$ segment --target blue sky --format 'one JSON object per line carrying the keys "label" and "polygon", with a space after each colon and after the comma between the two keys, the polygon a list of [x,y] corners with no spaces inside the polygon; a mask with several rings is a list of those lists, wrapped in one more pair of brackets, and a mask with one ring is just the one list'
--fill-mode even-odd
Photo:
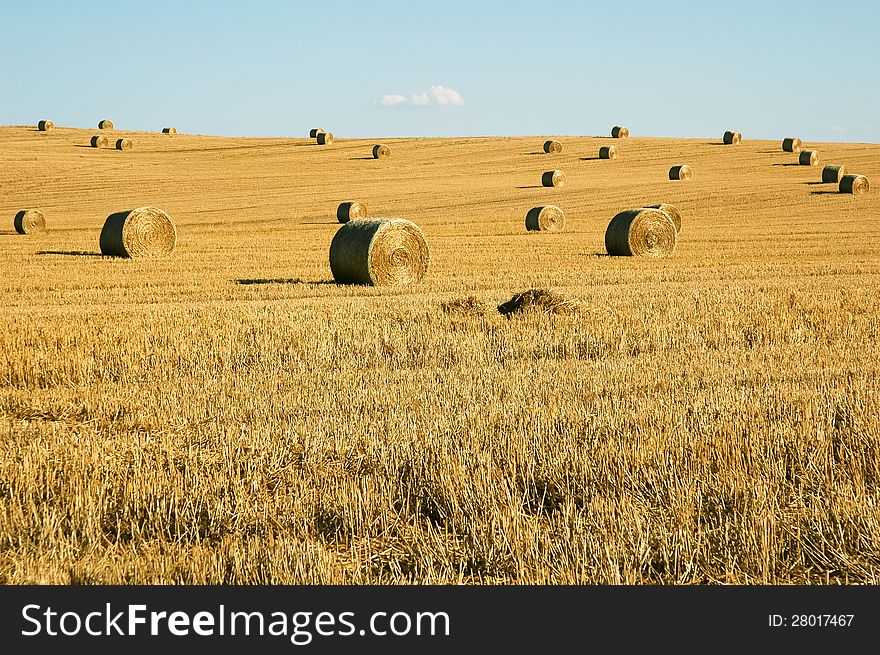
{"label": "blue sky", "polygon": [[59,125],[91,127],[107,116],[123,129],[154,130],[171,125],[190,133],[251,136],[301,136],[319,125],[341,137],[493,135],[606,134],[616,122],[629,126],[632,136],[716,137],[726,129],[740,130],[746,138],[780,138],[790,135],[812,140],[880,142],[880,85],[876,76],[880,55],[880,4],[872,0],[711,3],[676,0],[612,2],[479,2],[352,1],[286,2],[265,0],[200,2],[4,1],[0,29],[0,124],[32,124],[49,117]]}

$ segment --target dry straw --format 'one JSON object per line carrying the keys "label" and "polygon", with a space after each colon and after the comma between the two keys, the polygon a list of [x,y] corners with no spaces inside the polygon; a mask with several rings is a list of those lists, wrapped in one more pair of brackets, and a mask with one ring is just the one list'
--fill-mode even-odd
{"label": "dry straw", "polygon": [[818,151],[810,150],[802,150],[799,155],[799,164],[807,166],[816,166],[819,162],[819,155]]}
{"label": "dry straw", "polygon": [[846,173],[846,167],[842,165],[826,165],[822,171],[822,183],[839,183],[842,178]]}
{"label": "dry straw", "polygon": [[530,231],[549,231],[551,232],[560,231],[564,228],[565,216],[563,210],[556,206],[552,205],[533,207],[527,213],[525,221],[526,229]]}
{"label": "dry straw", "polygon": [[740,132],[730,131],[729,130],[724,132],[723,139],[723,143],[728,145],[732,145],[739,144],[742,140],[742,136]]}
{"label": "dry straw", "polygon": [[351,220],[363,219],[367,217],[367,209],[366,205],[357,201],[344,201],[337,207],[337,218],[339,223],[346,223]]}
{"label": "dry straw", "polygon": [[501,314],[509,317],[515,314],[529,312],[540,312],[552,314],[573,314],[577,312],[580,306],[580,301],[563,297],[549,289],[531,289],[524,292],[515,294],[510,300],[498,306],[498,310]]}
{"label": "dry straw", "polygon": [[473,316],[481,316],[485,314],[487,309],[486,305],[474,296],[467,297],[441,302],[441,310],[448,315]]}
{"label": "dry straw", "polygon": [[46,231],[46,224],[45,217],[42,211],[37,209],[28,209],[17,212],[14,218],[14,227],[16,232],[24,235],[41,233]]}
{"label": "dry straw", "polygon": [[648,205],[645,208],[658,209],[666,214],[667,214],[675,227],[677,233],[681,231],[682,219],[682,215],[678,208],[671,204],[661,203],[662,204]]}
{"label": "dry straw", "polygon": [[797,153],[801,152],[802,142],[800,138],[785,138],[782,143],[782,147],[783,151],[788,152]]}
{"label": "dry straw", "polygon": [[391,155],[391,151],[389,147],[385,145],[381,144],[377,144],[373,146],[372,155],[374,159],[386,158]]}
{"label": "dry straw", "polygon": [[169,134],[173,135],[178,133],[176,128],[174,127],[167,127],[162,129],[162,133],[165,134]]}
{"label": "dry straw", "polygon": [[426,275],[429,262],[429,251],[423,233],[417,225],[405,219],[386,218],[350,221],[338,229],[331,243],[329,256],[331,271],[336,282],[342,284],[389,285],[406,285],[418,283]]}
{"label": "dry straw", "polygon": [[116,141],[115,146],[116,149],[122,151],[130,151],[133,147],[133,143],[131,139],[127,138],[121,138]]}
{"label": "dry straw", "polygon": [[322,134],[326,131],[322,128],[312,128],[309,133],[309,137],[312,138],[317,138],[318,134]]}
{"label": "dry straw", "polygon": [[672,220],[667,213],[655,208],[642,208],[620,212],[612,219],[607,228],[605,236],[605,243],[608,254],[614,256],[640,256],[658,258],[672,254],[676,248],[677,232]]}
{"label": "dry straw", "polygon": [[111,214],[106,220],[100,235],[100,249],[103,255],[123,257],[155,257],[170,254],[176,246],[177,236],[175,225],[167,213],[158,208],[149,206]]}
{"label": "dry straw", "polygon": [[693,174],[690,165],[678,165],[670,168],[669,173],[669,180],[681,180],[683,181],[690,180]]}
{"label": "dry straw", "polygon": [[862,175],[852,174],[848,174],[843,176],[839,183],[839,193],[847,193],[855,195],[859,195],[866,194],[869,190],[869,182],[868,178]]}
{"label": "dry straw", "polygon": [[551,154],[551,153],[556,154],[563,152],[563,146],[559,141],[553,140],[547,140],[543,145],[543,149],[544,153]]}
{"label": "dry straw", "polygon": [[54,128],[55,126],[54,122],[50,120],[40,120],[38,123],[38,131],[48,131]]}
{"label": "dry straw", "polygon": [[611,134],[613,138],[629,138],[629,132],[628,128],[621,126],[614,126],[612,129]]}
{"label": "dry straw", "polygon": [[321,145],[331,145],[334,140],[334,135],[330,132],[325,132],[321,131],[323,132],[318,133],[316,137],[317,143]]}
{"label": "dry straw", "polygon": [[566,182],[565,174],[561,170],[546,171],[542,175],[541,182],[543,187],[557,187],[557,188],[565,186]]}
{"label": "dry straw", "polygon": [[108,129],[110,130],[114,129],[114,125],[113,121],[108,119],[103,119],[98,124],[98,129]]}
{"label": "dry straw", "polygon": [[602,159],[612,160],[617,159],[618,155],[618,148],[615,146],[601,146],[599,152],[599,158]]}
{"label": "dry straw", "polygon": [[100,148],[109,146],[109,139],[104,135],[95,135],[91,137],[90,142],[91,147],[96,148]]}

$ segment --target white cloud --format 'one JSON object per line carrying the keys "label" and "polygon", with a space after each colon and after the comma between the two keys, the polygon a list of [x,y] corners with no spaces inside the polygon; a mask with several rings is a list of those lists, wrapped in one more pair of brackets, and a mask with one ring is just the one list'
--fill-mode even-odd
{"label": "white cloud", "polygon": [[464,106],[465,102],[461,94],[453,89],[437,85],[432,85],[429,90],[413,95],[409,98],[405,96],[397,94],[391,94],[385,95],[376,103],[383,107],[395,107],[408,104],[415,107],[444,106],[457,107]]}
{"label": "white cloud", "polygon": [[462,95],[455,90],[439,86],[432,85],[429,93],[433,101],[438,105],[461,106],[465,104]]}
{"label": "white cloud", "polygon": [[431,99],[429,96],[428,92],[424,92],[420,94],[413,95],[411,101],[413,105],[418,106],[429,106],[431,103]]}
{"label": "white cloud", "polygon": [[404,96],[396,94],[388,94],[390,95],[385,95],[379,100],[378,104],[384,107],[392,107],[400,105],[406,102],[407,98]]}

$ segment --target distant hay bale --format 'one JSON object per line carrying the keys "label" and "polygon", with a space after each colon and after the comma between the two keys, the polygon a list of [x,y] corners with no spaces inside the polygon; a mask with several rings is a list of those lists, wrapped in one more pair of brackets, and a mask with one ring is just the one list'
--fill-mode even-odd
{"label": "distant hay bale", "polygon": [[317,133],[316,139],[318,144],[323,145],[331,145],[334,140],[334,135],[330,132],[322,132]]}
{"label": "distant hay bale", "polygon": [[551,153],[556,154],[563,152],[563,146],[559,141],[551,140],[547,140],[543,145],[543,149],[544,153],[551,154]]}
{"label": "distant hay bale", "polygon": [[530,231],[546,231],[553,232],[560,231],[564,228],[565,216],[563,210],[554,205],[548,205],[531,208],[527,213],[525,221],[526,229]]}
{"label": "distant hay bale", "polygon": [[573,314],[577,312],[581,303],[577,300],[566,298],[548,289],[532,289],[515,294],[510,300],[498,306],[499,313],[509,317],[515,314],[530,312],[540,312],[552,314]]}
{"label": "distant hay bale", "polygon": [[846,173],[846,167],[842,165],[826,165],[822,171],[822,183],[839,183],[842,178]]}
{"label": "distant hay bale", "polygon": [[613,160],[618,158],[618,148],[615,146],[601,146],[599,152],[599,158],[602,159]]}
{"label": "distant hay bale", "polygon": [[542,175],[541,182],[543,187],[557,187],[557,188],[565,186],[566,182],[565,174],[561,170],[546,171]]}
{"label": "distant hay bale", "polygon": [[329,256],[331,270],[335,281],[340,284],[391,285],[401,286],[420,282],[427,273],[429,261],[429,250],[421,229],[409,220],[394,218],[379,218],[351,221],[342,226],[332,239]]}
{"label": "distant hay bale", "polygon": [[98,129],[106,129],[110,130],[114,129],[114,125],[113,121],[108,119],[103,119],[98,124]]}
{"label": "distant hay bale", "polygon": [[802,150],[799,155],[799,164],[807,166],[816,166],[819,162],[819,153],[814,150]]}
{"label": "distant hay bale", "polygon": [[847,193],[855,195],[860,195],[868,193],[869,189],[869,182],[868,178],[862,175],[854,174],[847,174],[842,177],[839,183],[839,193]]}
{"label": "distant hay bale", "polygon": [[391,155],[391,151],[389,147],[385,145],[381,144],[377,144],[373,146],[372,155],[374,159],[386,158]]}
{"label": "distant hay bale", "polygon": [[45,217],[42,211],[37,209],[28,209],[17,212],[14,218],[14,228],[16,232],[23,235],[32,234],[38,234],[46,231],[46,224]]}
{"label": "distant hay bale", "polygon": [[178,133],[176,128],[174,127],[167,127],[162,129],[162,133],[165,134],[175,135]]}
{"label": "distant hay bale", "polygon": [[127,138],[121,138],[116,141],[115,146],[116,149],[122,151],[130,151],[133,147],[133,143],[131,139]]}
{"label": "distant hay bale", "polygon": [[742,139],[742,136],[740,132],[730,131],[729,130],[724,132],[723,139],[723,143],[727,145],[735,145],[741,143]]}
{"label": "distant hay bale", "polygon": [[366,205],[357,201],[344,201],[338,206],[337,213],[337,218],[339,223],[346,223],[351,220],[363,219],[367,217],[367,209]]}
{"label": "distant hay bale", "polygon": [[688,165],[678,165],[670,168],[669,175],[669,180],[679,180],[683,181],[690,180],[692,176],[692,168]]}
{"label": "distant hay bale", "polygon": [[667,214],[675,227],[677,233],[681,231],[682,221],[682,215],[679,209],[673,205],[664,203],[652,205],[647,205],[646,208],[654,209],[658,209]]}
{"label": "distant hay bale", "polygon": [[607,228],[605,236],[605,243],[608,254],[614,256],[641,256],[658,258],[668,256],[674,252],[677,240],[677,232],[672,220],[668,214],[658,208],[640,208],[621,212],[612,219]]}
{"label": "distant hay bale", "polygon": [[109,139],[104,135],[95,135],[91,137],[90,143],[91,147],[96,148],[100,148],[109,146]]}
{"label": "distant hay bale", "polygon": [[158,208],[147,206],[131,210],[119,212],[110,215],[106,220],[100,235],[100,249],[103,255],[134,258],[139,257],[156,257],[170,254],[176,246],[177,236],[175,225],[167,213]]}
{"label": "distant hay bale", "polygon": [[473,316],[481,316],[485,314],[487,309],[486,305],[474,296],[467,297],[441,302],[441,308],[444,313],[450,315]]}
{"label": "distant hay bale", "polygon": [[627,127],[615,125],[612,129],[611,134],[613,138],[629,138],[629,131]]}
{"label": "distant hay bale", "polygon": [[322,134],[326,131],[322,128],[312,128],[309,133],[309,137],[312,138],[317,138],[318,134]]}
{"label": "distant hay bale", "polygon": [[38,123],[38,131],[48,131],[54,129],[55,125],[53,121],[49,120],[40,120]]}
{"label": "distant hay bale", "polygon": [[782,143],[782,147],[783,151],[788,152],[797,153],[801,152],[802,142],[800,138],[785,138]]}

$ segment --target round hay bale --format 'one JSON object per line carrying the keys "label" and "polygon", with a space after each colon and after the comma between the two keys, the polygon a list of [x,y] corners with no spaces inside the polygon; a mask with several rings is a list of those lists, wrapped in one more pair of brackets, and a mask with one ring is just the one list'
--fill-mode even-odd
{"label": "round hay bale", "polygon": [[38,234],[46,231],[46,224],[45,217],[42,211],[37,209],[28,209],[17,212],[14,218],[14,227],[16,232],[23,235],[32,234]]}
{"label": "round hay bale", "polygon": [[91,137],[90,142],[91,147],[96,148],[100,148],[109,146],[109,139],[104,135],[95,135]]}
{"label": "round hay bale", "polygon": [[782,143],[782,147],[783,151],[787,152],[798,153],[801,151],[802,143],[801,139],[797,138],[785,138]]}
{"label": "round hay bale", "polygon": [[527,213],[525,221],[527,231],[542,231],[555,232],[560,231],[564,228],[565,216],[563,210],[556,206],[552,205],[533,207]]}
{"label": "round hay bale", "polygon": [[155,257],[170,254],[176,246],[177,236],[175,225],[167,213],[158,208],[148,206],[126,211],[118,212],[110,215],[106,220],[100,235],[100,249],[103,255],[123,257]]}
{"label": "round hay bale", "polygon": [[351,221],[342,226],[333,237],[329,254],[330,266],[335,281],[340,284],[393,285],[399,286],[417,283],[423,279],[427,271],[429,262],[429,251],[423,233],[417,225],[405,219],[383,218]]}
{"label": "round hay bale", "polygon": [[741,133],[733,131],[724,131],[723,139],[723,143],[729,145],[735,145],[741,143],[742,139]]}
{"label": "round hay bale", "polygon": [[799,155],[799,164],[807,166],[816,166],[819,162],[819,152],[812,150],[802,150]]}
{"label": "round hay bale", "polygon": [[111,130],[114,129],[114,125],[113,121],[108,119],[103,120],[99,121],[98,126],[99,129],[107,129]]}
{"label": "round hay bale", "polygon": [[692,176],[692,168],[688,165],[678,165],[670,168],[669,173],[669,180],[681,180],[683,181],[690,180]]}
{"label": "round hay bale", "polygon": [[542,175],[541,182],[543,187],[557,187],[557,188],[565,186],[566,182],[565,174],[561,170],[546,171]]}
{"label": "round hay bale", "polygon": [[337,210],[337,218],[339,223],[346,223],[351,220],[363,219],[367,217],[367,209],[366,205],[357,201],[344,201],[339,206]]}
{"label": "round hay bale", "polygon": [[55,126],[54,122],[50,120],[40,120],[38,123],[38,131],[48,131],[54,128]]}
{"label": "round hay bale", "polygon": [[654,209],[658,209],[667,214],[675,227],[677,233],[680,232],[682,223],[682,216],[680,211],[674,205],[663,203],[659,204],[646,206],[646,208]]}
{"label": "round hay bale", "polygon": [[842,178],[846,173],[846,167],[841,165],[837,166],[833,165],[828,165],[823,168],[822,173],[822,183],[839,183]]}
{"label": "round hay bale", "polygon": [[848,174],[843,176],[839,183],[839,193],[847,193],[855,195],[859,195],[866,194],[869,190],[869,182],[868,178],[862,175],[852,174]]}
{"label": "round hay bale", "polygon": [[167,127],[162,129],[162,133],[164,134],[168,134],[175,135],[178,133],[175,127]]}
{"label": "round hay bale", "polygon": [[326,131],[322,128],[312,128],[309,133],[309,137],[312,138],[317,138],[318,134],[322,134]]}
{"label": "round hay bale", "polygon": [[655,208],[643,208],[620,212],[612,219],[607,228],[605,236],[605,243],[608,254],[614,256],[640,256],[658,258],[667,256],[673,253],[676,247],[677,233],[675,226],[667,213]]}
{"label": "round hay bale", "polygon": [[562,144],[558,141],[552,140],[547,140],[543,145],[543,149],[544,153],[551,154],[557,154],[562,152],[563,148]]}
{"label": "round hay bale", "polygon": [[385,145],[379,144],[375,144],[372,149],[372,155],[374,159],[386,158],[391,155],[391,151],[389,147]]}
{"label": "round hay bale", "polygon": [[627,127],[615,125],[612,129],[611,134],[613,138],[629,138],[629,131]]}
{"label": "round hay bale", "polygon": [[319,132],[316,138],[318,144],[323,145],[331,145],[334,140],[334,135],[330,132]]}
{"label": "round hay bale", "polygon": [[116,149],[122,151],[130,151],[133,147],[133,143],[131,139],[127,138],[121,138],[116,141],[115,146]]}
{"label": "round hay bale", "polygon": [[615,146],[601,146],[599,152],[599,158],[602,159],[613,160],[618,158],[618,148]]}

